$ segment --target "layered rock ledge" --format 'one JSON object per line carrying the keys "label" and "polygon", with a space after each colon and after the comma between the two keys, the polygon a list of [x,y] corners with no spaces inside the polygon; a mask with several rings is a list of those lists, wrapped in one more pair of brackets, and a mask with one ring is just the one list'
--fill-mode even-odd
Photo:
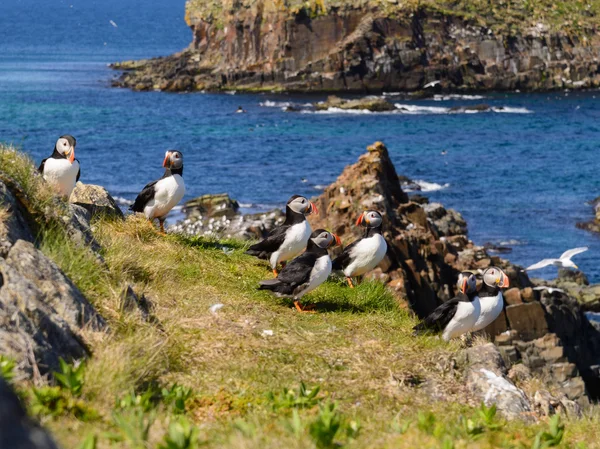
{"label": "layered rock ledge", "polygon": [[599,86],[598,61],[600,37],[596,32],[597,8],[593,5],[586,9],[565,11],[547,8],[544,2],[536,3],[510,2],[511,6],[495,7],[493,2],[427,0],[422,2],[326,0],[305,2],[264,0],[187,0],[185,18],[193,33],[192,43],[180,53],[150,60],[115,63],[112,68],[126,71],[112,84],[137,90],[189,91],[213,90],[340,91],[420,91],[429,87],[441,90],[537,90],[590,88]]}

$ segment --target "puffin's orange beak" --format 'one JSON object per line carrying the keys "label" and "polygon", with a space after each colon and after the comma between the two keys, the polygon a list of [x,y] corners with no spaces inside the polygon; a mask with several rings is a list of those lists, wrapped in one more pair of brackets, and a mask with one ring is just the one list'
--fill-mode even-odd
{"label": "puffin's orange beak", "polygon": [[461,288],[461,292],[464,294],[466,294],[467,290],[468,281],[465,277],[465,279],[463,279],[462,287]]}
{"label": "puffin's orange beak", "polygon": [[318,209],[316,205],[312,202],[310,202],[310,204],[309,213],[312,214],[318,215]]}
{"label": "puffin's orange beak", "polygon": [[165,168],[169,168],[170,166],[170,152],[167,152],[164,159],[163,163],[163,167]]}
{"label": "puffin's orange beak", "polygon": [[341,244],[342,243],[340,238],[336,234],[332,234],[333,238],[334,236],[335,246],[340,246]]}
{"label": "puffin's orange beak", "polygon": [[503,282],[501,286],[501,288],[508,288],[509,286],[509,280],[508,276],[504,275],[503,276]]}
{"label": "puffin's orange beak", "polygon": [[358,226],[362,224],[364,220],[364,212],[357,218],[356,222],[356,226]]}
{"label": "puffin's orange beak", "polygon": [[75,151],[73,147],[68,154],[68,159],[71,164],[74,162],[75,158]]}

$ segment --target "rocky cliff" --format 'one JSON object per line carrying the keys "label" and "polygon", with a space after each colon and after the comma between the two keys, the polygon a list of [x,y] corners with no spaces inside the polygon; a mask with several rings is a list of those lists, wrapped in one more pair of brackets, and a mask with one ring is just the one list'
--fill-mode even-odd
{"label": "rocky cliff", "polygon": [[149,60],[113,64],[114,68],[127,70],[114,84],[139,90],[189,91],[198,90],[229,90],[344,91],[418,91],[429,85],[448,90],[539,90],[595,87],[600,85],[598,58],[600,51],[600,38],[595,32],[598,6],[577,1],[568,3],[507,1],[500,4],[475,0],[406,2],[369,0],[318,0],[300,3],[294,0],[236,0],[214,1],[187,0],[186,20],[193,33],[193,41],[187,49],[175,55]]}

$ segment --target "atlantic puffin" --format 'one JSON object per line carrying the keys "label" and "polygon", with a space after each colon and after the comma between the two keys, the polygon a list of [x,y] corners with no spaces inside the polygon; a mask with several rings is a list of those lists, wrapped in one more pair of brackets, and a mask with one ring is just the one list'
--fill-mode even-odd
{"label": "atlantic puffin", "polygon": [[507,275],[500,269],[496,267],[489,267],[482,273],[482,286],[478,294],[481,309],[480,314],[472,330],[477,331],[483,329],[493,322],[500,315],[504,308],[504,300],[501,289],[509,288],[509,280]]}
{"label": "atlantic puffin", "polygon": [[352,277],[361,275],[373,269],[382,261],[386,254],[387,248],[387,244],[382,234],[382,230],[383,216],[377,211],[369,210],[362,213],[358,218],[356,222],[357,226],[361,225],[366,227],[365,232],[363,237],[349,245],[342,252],[333,262],[333,270],[338,270],[343,272],[350,287],[354,288]]}
{"label": "atlantic puffin", "polygon": [[48,158],[42,160],[38,170],[46,181],[55,185],[60,193],[68,198],[71,194],[76,184],[80,177],[80,166],[79,162],[75,157],[76,139],[70,135],[63,135],[56,142],[52,155]]}
{"label": "atlantic puffin", "polygon": [[164,223],[167,215],[175,205],[179,204],[185,193],[185,185],[182,177],[183,169],[183,154],[179,151],[171,150],[166,152],[163,164],[165,171],[162,178],[146,185],[142,190],[135,200],[134,204],[130,208],[131,211],[144,213],[147,219],[151,221],[158,217],[160,225],[160,231],[165,234]]}
{"label": "atlantic puffin", "polygon": [[275,279],[266,280],[259,282],[259,290],[271,290],[278,297],[293,298],[296,309],[301,312],[306,310],[300,303],[300,299],[306,294],[313,290],[326,281],[332,270],[332,264],[327,248],[341,244],[339,237],[323,229],[317,229],[310,235],[305,252],[287,264],[281,271]]}
{"label": "atlantic puffin", "polygon": [[479,300],[476,294],[477,283],[475,274],[468,272],[462,272],[459,276],[458,281],[459,293],[453,298],[445,302],[438,307],[420,323],[413,328],[414,334],[420,334],[426,331],[442,331],[442,338],[446,341],[466,333],[472,331],[475,324],[480,314],[480,307]]}
{"label": "atlantic puffin", "polygon": [[285,262],[292,259],[305,250],[309,239],[311,235],[311,227],[305,217],[311,213],[318,214],[318,210],[315,204],[311,202],[305,197],[298,195],[294,195],[287,201],[286,208],[286,218],[283,224],[271,231],[267,238],[256,244],[250,246],[246,253],[260,258],[269,260],[272,269],[275,276],[277,276],[277,265],[280,263],[285,266]]}

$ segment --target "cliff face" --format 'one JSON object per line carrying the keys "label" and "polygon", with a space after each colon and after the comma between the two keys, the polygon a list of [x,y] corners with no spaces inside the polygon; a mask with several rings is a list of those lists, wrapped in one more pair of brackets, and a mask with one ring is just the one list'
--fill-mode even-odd
{"label": "cliff face", "polygon": [[474,19],[463,11],[457,12],[426,6],[413,9],[401,7],[390,1],[387,7],[375,1],[331,6],[319,1],[311,7],[285,7],[271,0],[224,2],[220,8],[188,0],[186,19],[193,32],[193,41],[185,51],[168,57],[144,61],[115,64],[115,68],[129,70],[114,84],[141,90],[157,89],[173,91],[217,89],[313,91],[376,91],[385,90],[416,91],[436,80],[439,88],[451,90],[538,90],[593,87],[600,86],[597,61],[600,54],[600,39],[592,30],[575,32],[558,31],[541,21],[533,26],[501,27],[491,19]]}

